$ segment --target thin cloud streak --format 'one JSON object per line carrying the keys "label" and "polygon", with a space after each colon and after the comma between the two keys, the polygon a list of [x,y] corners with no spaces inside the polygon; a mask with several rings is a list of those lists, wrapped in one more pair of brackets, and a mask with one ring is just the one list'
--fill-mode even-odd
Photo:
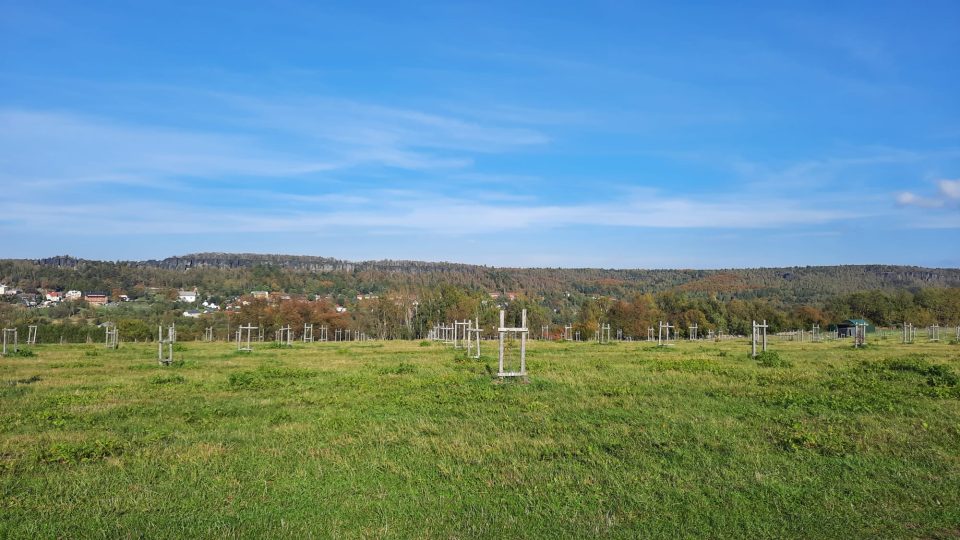
{"label": "thin cloud streak", "polygon": [[54,183],[58,181],[75,182],[78,178],[85,183],[141,183],[146,176],[156,180],[168,177],[185,176],[201,177],[234,174],[257,175],[297,175],[336,169],[337,163],[302,159],[260,149],[254,140],[240,136],[192,132],[161,128],[125,125],[102,119],[69,113],[0,109],[0,159],[5,165],[7,174],[27,180]]}
{"label": "thin cloud streak", "polygon": [[940,208],[944,206],[944,202],[938,199],[922,197],[912,192],[901,192],[896,195],[896,201],[898,205],[905,207],[914,206],[912,207],[927,208]]}
{"label": "thin cloud streak", "polygon": [[801,224],[808,225],[860,218],[866,214],[848,211],[804,207],[794,202],[784,200],[707,202],[698,200],[655,196],[623,202],[605,202],[575,205],[491,204],[446,197],[418,197],[411,193],[396,192],[389,194],[372,194],[366,199],[349,200],[353,209],[333,210],[329,204],[343,201],[322,198],[290,198],[290,206],[254,212],[193,207],[169,202],[126,204],[104,213],[96,204],[37,204],[15,203],[9,206],[8,219],[20,226],[38,230],[69,231],[73,234],[171,234],[233,232],[275,233],[317,230],[335,227],[345,230],[426,232],[438,236],[466,236],[491,232],[584,226],[660,229],[769,229]]}
{"label": "thin cloud streak", "polygon": [[[206,132],[116,122],[111,119],[60,111],[0,109],[0,163],[4,163],[5,175],[21,181],[40,182],[55,187],[64,183],[142,184],[145,178],[156,181],[177,177],[209,178],[226,176],[301,177],[326,172],[373,166],[418,171],[441,170],[469,170],[474,162],[473,154],[503,152],[521,147],[547,144],[550,139],[535,130],[482,124],[436,114],[333,99],[305,99],[280,102],[217,94],[220,105],[232,111],[233,125]],[[264,142],[262,131],[281,132],[292,142],[280,149]],[[245,135],[244,127],[257,134]]]}

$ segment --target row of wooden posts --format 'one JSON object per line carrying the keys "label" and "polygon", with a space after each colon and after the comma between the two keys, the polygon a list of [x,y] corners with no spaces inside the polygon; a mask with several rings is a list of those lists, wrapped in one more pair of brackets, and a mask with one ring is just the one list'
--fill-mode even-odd
{"label": "row of wooden posts", "polygon": [[[507,327],[505,323],[505,311],[501,310],[498,329],[498,377],[525,377],[527,373],[526,366],[526,343],[529,335],[526,310],[522,310],[520,327]],[[448,324],[437,324],[428,333],[428,338],[451,345],[456,349],[465,349],[468,357],[479,359],[482,334],[478,319],[466,319]],[[158,363],[169,366],[174,360],[174,345],[176,341],[176,326],[172,324],[167,327],[158,326]],[[263,327],[248,324],[240,326],[236,331],[237,351],[252,352],[255,330],[258,343],[263,341]],[[752,320],[751,356],[756,357],[758,353],[767,351],[768,341],[767,330],[769,326],[765,320],[759,323]],[[508,338],[519,336],[520,342],[519,371],[508,370],[505,365],[505,345]],[[18,352],[19,337],[17,328],[3,328],[2,333],[2,356]],[[676,327],[668,322],[659,321],[657,337],[658,346],[668,346],[672,335],[676,340]],[[119,343],[119,334],[115,323],[105,323],[105,347],[116,349]],[[336,328],[334,341],[366,341],[365,333]],[[276,331],[275,340],[278,345],[291,347],[293,342],[293,331],[287,324]],[[854,347],[866,346],[867,323],[855,323],[853,336]],[[902,325],[902,340],[903,344],[912,343],[916,337],[916,327],[909,322]],[[602,324],[594,335],[599,344],[611,342],[610,324]],[[927,339],[931,342],[938,342],[940,338],[940,326],[934,325],[928,327]],[[305,324],[301,339],[305,343],[314,341],[313,325]],[[579,332],[573,333],[570,325],[564,327],[563,339],[568,340],[579,340]],[[27,344],[36,344],[37,326],[32,324],[28,328]],[[820,327],[814,324],[809,334],[815,343],[821,340]],[[317,341],[328,341],[328,326],[321,326]],[[803,341],[804,330],[781,334]],[[698,328],[693,324],[687,337],[696,341]],[[205,341],[213,341],[213,327],[208,327],[205,332]],[[652,326],[648,330],[648,340],[652,341],[653,331]],[[956,329],[956,339],[960,341],[960,325]],[[548,327],[542,327],[543,335],[548,335]],[[618,329],[617,337],[622,338],[622,332]]]}
{"label": "row of wooden posts", "polygon": [[[264,328],[248,324],[237,327],[236,336],[237,351],[253,351],[252,342],[264,342]],[[324,325],[318,328],[317,336],[314,336],[314,328],[312,324],[305,324],[300,339],[303,343],[322,342],[331,341],[328,326]],[[334,332],[332,341],[367,341],[371,339],[363,332],[337,328]],[[275,330],[275,343],[281,346],[292,347],[295,340],[294,333],[290,324]],[[258,332],[257,337],[254,341],[254,331]],[[212,342],[212,330],[209,334]]]}

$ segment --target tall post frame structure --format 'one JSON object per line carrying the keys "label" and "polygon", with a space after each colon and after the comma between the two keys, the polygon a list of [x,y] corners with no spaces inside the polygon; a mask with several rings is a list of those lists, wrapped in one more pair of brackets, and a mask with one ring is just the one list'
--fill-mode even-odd
{"label": "tall post frame structure", "polygon": [[[500,310],[498,333],[499,334],[498,373],[498,377],[525,377],[527,374],[525,357],[528,332],[527,325],[527,312],[524,308],[521,313],[521,327],[506,327],[505,322],[505,311]],[[519,334],[520,338],[520,367],[519,371],[506,371],[504,365],[505,361],[504,357],[505,341],[507,336],[513,334]]]}

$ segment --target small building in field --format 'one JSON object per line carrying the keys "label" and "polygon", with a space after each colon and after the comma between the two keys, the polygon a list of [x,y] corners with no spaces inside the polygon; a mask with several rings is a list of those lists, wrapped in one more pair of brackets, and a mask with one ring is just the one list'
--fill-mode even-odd
{"label": "small building in field", "polygon": [[873,333],[876,329],[874,325],[865,319],[848,319],[841,322],[836,325],[838,337],[852,337],[854,334],[856,325],[860,324],[861,325],[865,324],[868,333]]}
{"label": "small building in field", "polygon": [[182,302],[195,303],[197,299],[198,295],[198,291],[195,289],[191,291],[189,290],[182,290],[178,291],[178,300]]}
{"label": "small building in field", "polygon": [[89,304],[96,305],[106,305],[109,301],[109,297],[106,293],[96,292],[91,292],[86,294],[84,298]]}

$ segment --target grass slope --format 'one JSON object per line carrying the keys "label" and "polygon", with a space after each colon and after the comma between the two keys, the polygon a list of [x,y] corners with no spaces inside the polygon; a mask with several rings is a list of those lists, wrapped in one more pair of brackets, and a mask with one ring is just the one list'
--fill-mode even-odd
{"label": "grass slope", "polygon": [[645,343],[532,343],[528,349],[529,382],[499,381],[491,377],[493,345],[479,362],[441,345],[410,342],[298,345],[290,350],[260,346],[251,354],[236,353],[229,344],[182,343],[174,367],[157,367],[153,345],[124,344],[114,352],[98,346],[36,346],[33,357],[0,358],[0,537],[490,537],[760,537],[844,538],[960,537],[960,346],[945,343],[900,345],[889,339],[855,351],[846,343],[772,343],[780,359],[749,360],[745,342],[681,343],[661,350]]}

